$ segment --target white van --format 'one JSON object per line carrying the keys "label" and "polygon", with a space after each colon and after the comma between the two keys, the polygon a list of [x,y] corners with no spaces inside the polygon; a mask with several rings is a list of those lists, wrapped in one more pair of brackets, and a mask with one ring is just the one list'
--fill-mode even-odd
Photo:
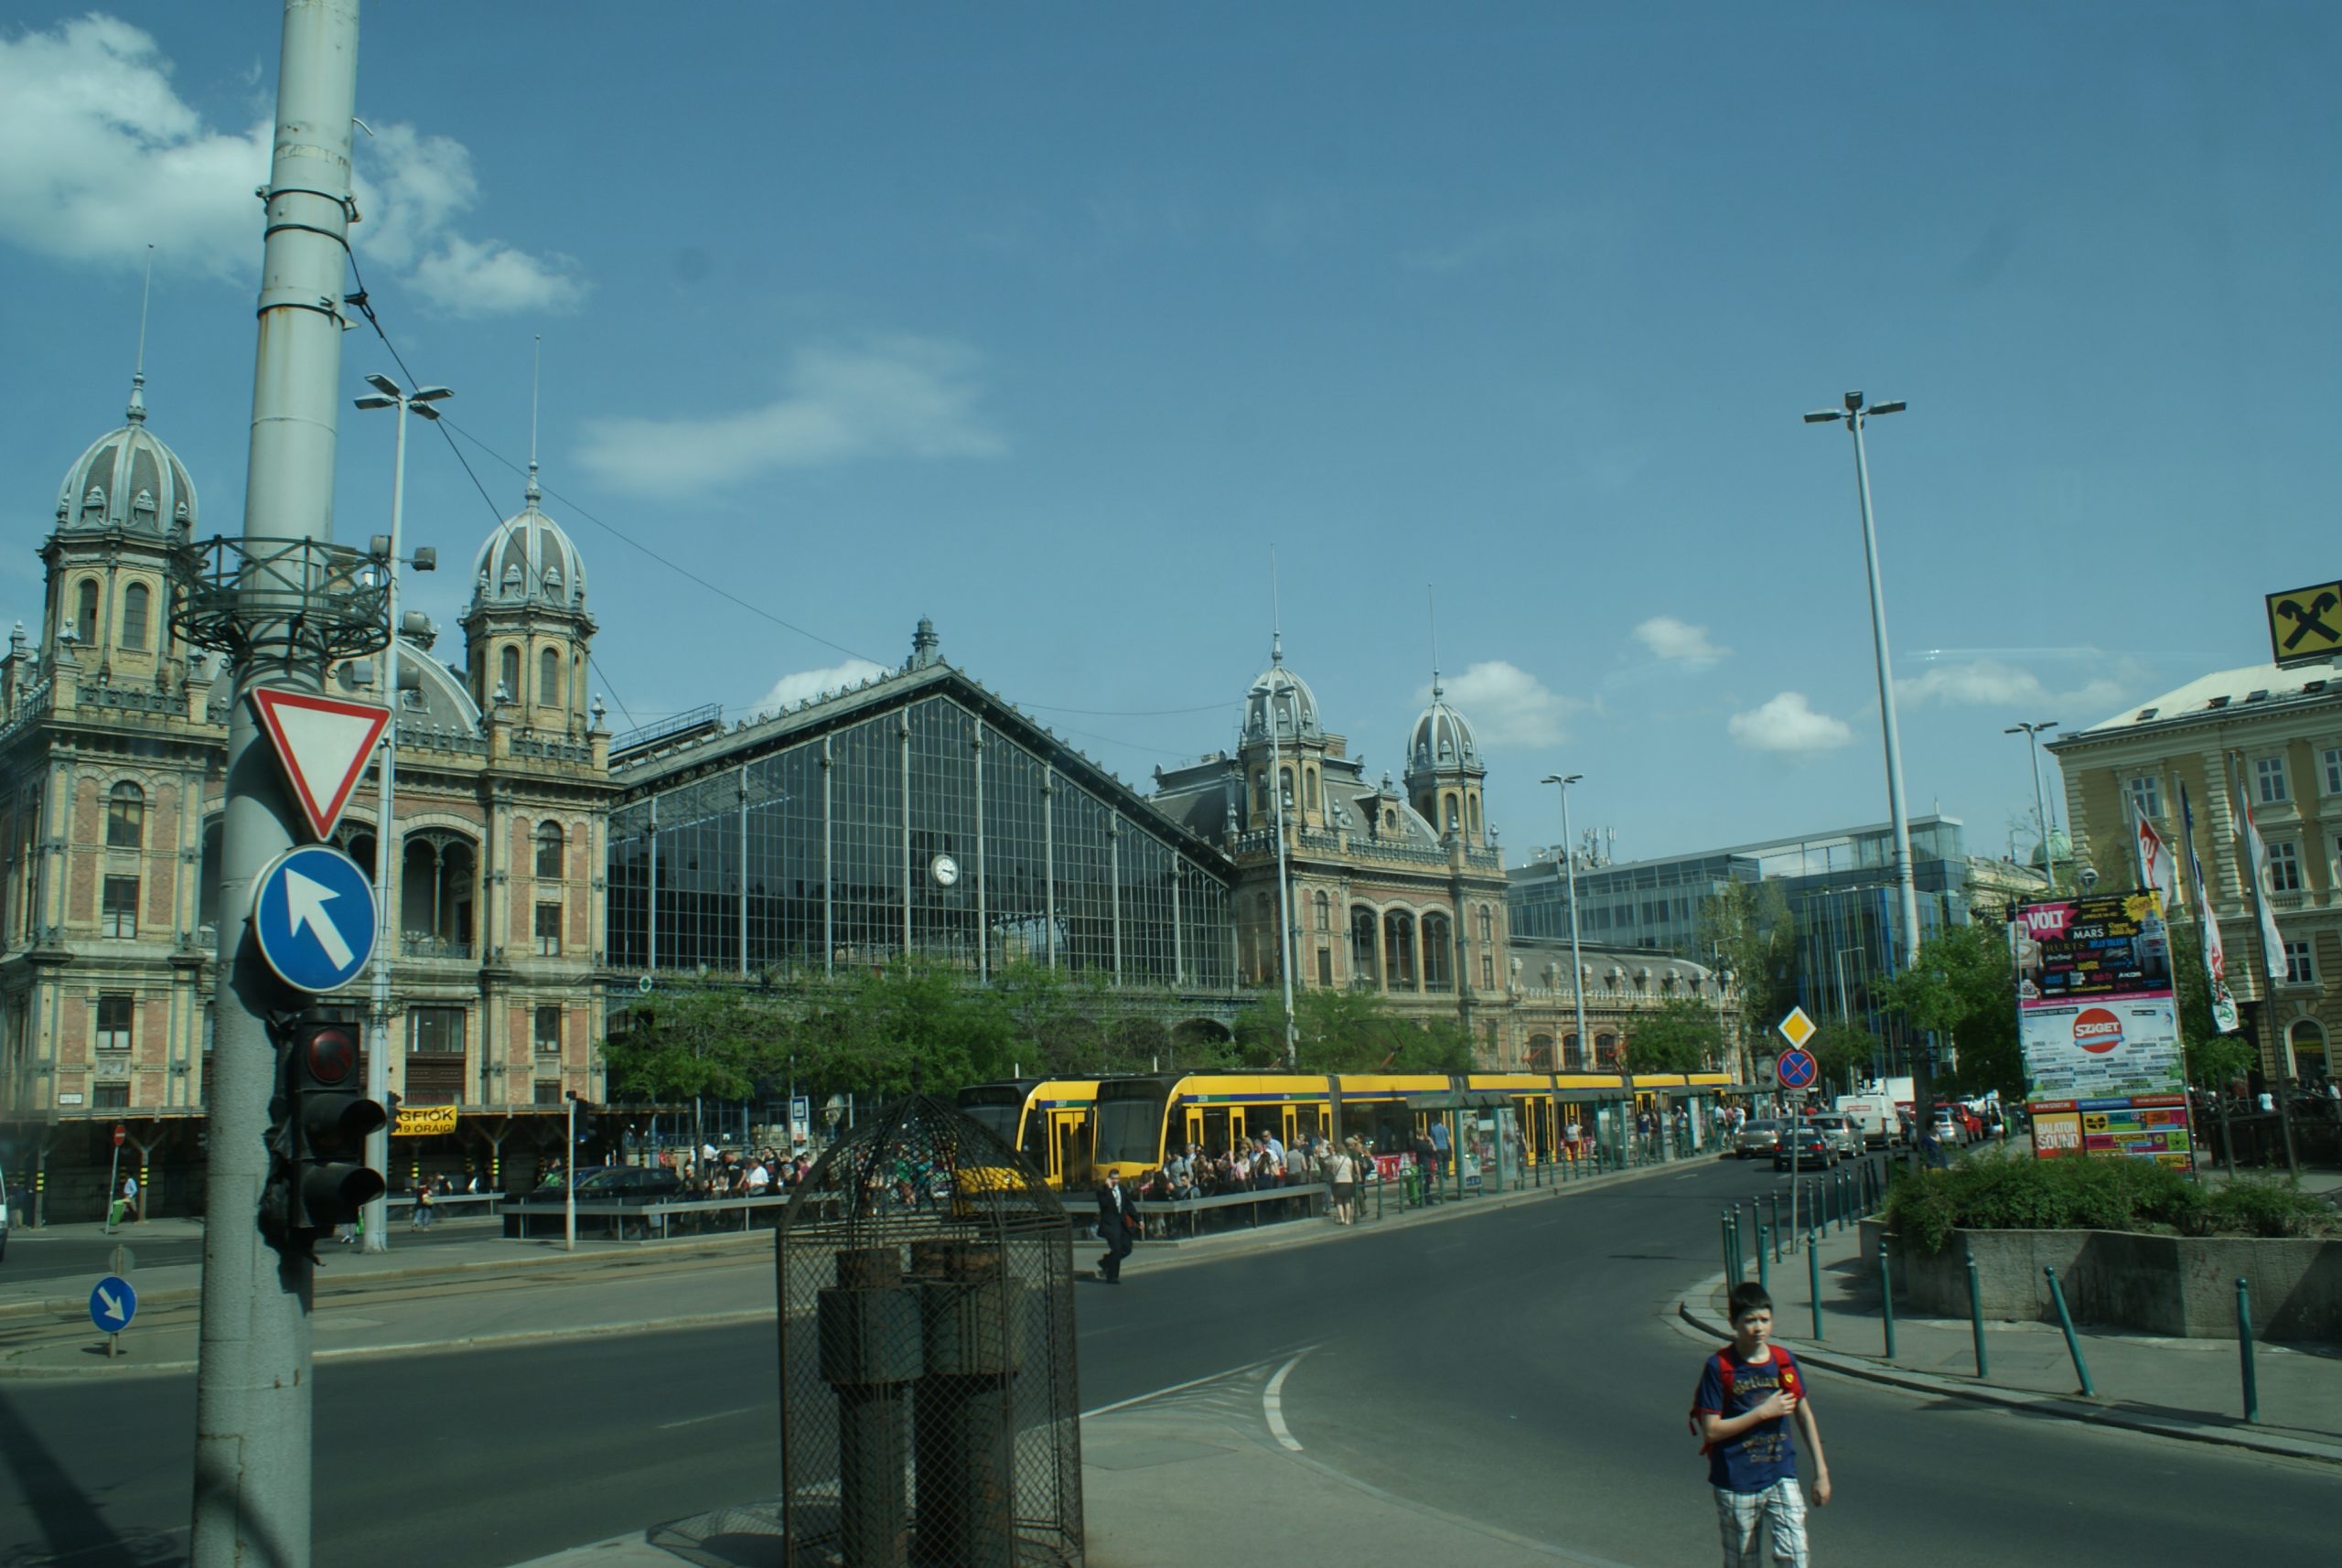
{"label": "white van", "polygon": [[1839,1096],[1832,1108],[1859,1132],[1866,1148],[1885,1148],[1896,1142],[1899,1135],[1900,1122],[1896,1105],[1884,1092]]}

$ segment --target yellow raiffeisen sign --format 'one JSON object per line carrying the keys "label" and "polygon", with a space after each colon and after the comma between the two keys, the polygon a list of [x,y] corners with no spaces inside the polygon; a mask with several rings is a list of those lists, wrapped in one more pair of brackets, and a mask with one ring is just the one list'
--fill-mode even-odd
{"label": "yellow raiffeisen sign", "polygon": [[2326,659],[2342,652],[2342,581],[2270,594],[2265,596],[2274,663],[2281,665]]}
{"label": "yellow raiffeisen sign", "polygon": [[457,1127],[457,1106],[446,1105],[400,1108],[392,1133],[392,1136],[417,1136],[452,1133]]}

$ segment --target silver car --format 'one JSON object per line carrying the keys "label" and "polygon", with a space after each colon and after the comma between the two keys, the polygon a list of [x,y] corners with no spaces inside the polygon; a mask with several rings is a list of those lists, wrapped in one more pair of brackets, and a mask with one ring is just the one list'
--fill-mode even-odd
{"label": "silver car", "polygon": [[1812,1117],[1810,1123],[1822,1133],[1833,1160],[1852,1159],[1864,1151],[1864,1136],[1849,1118],[1842,1115],[1830,1114]]}
{"label": "silver car", "polygon": [[1769,1119],[1752,1119],[1745,1123],[1739,1133],[1735,1145],[1737,1155],[1741,1158],[1769,1156],[1780,1147],[1781,1122]]}

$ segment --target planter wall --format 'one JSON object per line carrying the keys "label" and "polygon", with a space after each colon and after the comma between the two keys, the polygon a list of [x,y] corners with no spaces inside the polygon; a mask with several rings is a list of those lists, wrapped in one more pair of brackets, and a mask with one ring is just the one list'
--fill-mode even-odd
{"label": "planter wall", "polygon": [[2249,1281],[2256,1327],[2265,1339],[2342,1341],[2342,1240],[2198,1238],[2096,1230],[1958,1230],[1943,1253],[1928,1255],[1906,1247],[1876,1220],[1864,1220],[1862,1258],[1874,1270],[1882,1235],[1894,1261],[1898,1295],[1925,1311],[1961,1318],[1969,1312],[1965,1262],[1976,1261],[1983,1313],[1998,1319],[2055,1321],[2055,1308],[2042,1271],[2054,1266],[2075,1319],[2168,1337],[2232,1337],[2236,1331],[2234,1283],[2240,1276]]}

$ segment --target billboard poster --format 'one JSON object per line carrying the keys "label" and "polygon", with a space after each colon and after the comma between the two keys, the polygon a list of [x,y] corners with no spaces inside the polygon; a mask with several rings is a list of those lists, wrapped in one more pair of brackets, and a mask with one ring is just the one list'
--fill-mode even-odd
{"label": "billboard poster", "polygon": [[2168,932],[2160,897],[2154,889],[2021,906],[2014,933],[2018,977],[2019,1035],[2037,1155],[2044,1158],[2100,1155],[2147,1158],[2185,1166],[2191,1159],[2185,1095],[2185,1056],[2179,1031]]}

